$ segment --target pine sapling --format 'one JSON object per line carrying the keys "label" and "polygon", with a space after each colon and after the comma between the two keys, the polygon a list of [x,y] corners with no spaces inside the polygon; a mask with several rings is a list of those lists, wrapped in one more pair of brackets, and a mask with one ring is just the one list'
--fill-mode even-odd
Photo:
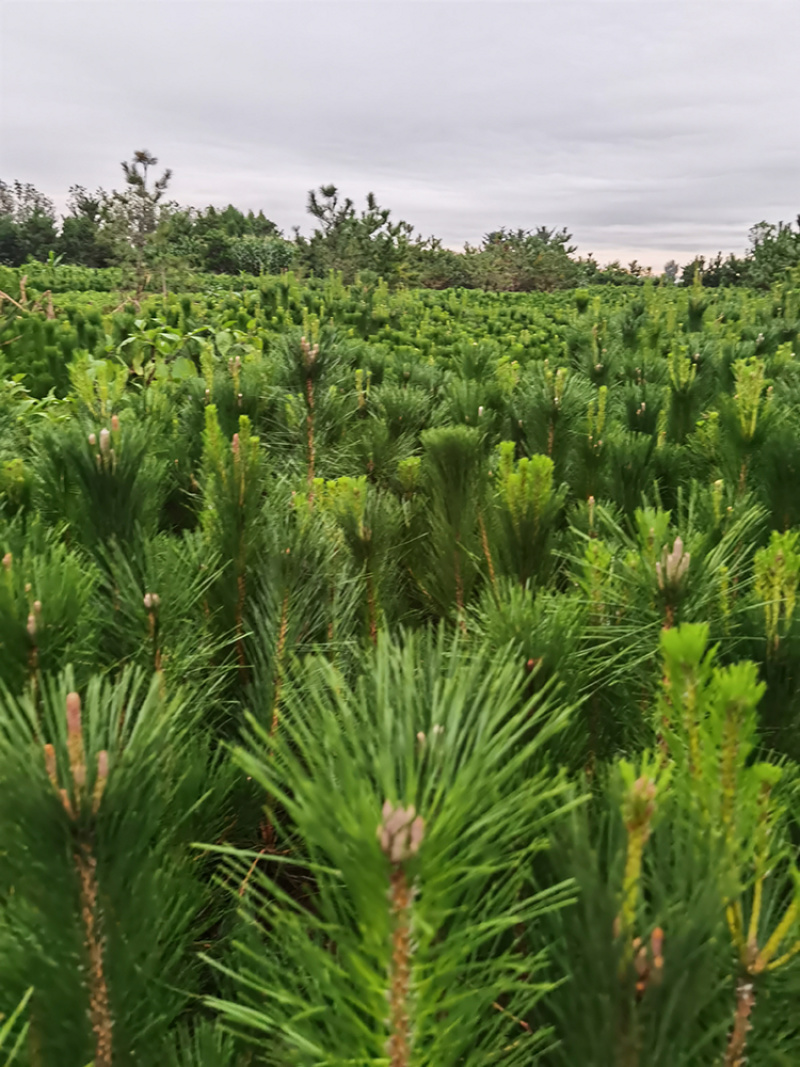
{"label": "pine sapling", "polygon": [[649,982],[659,982],[663,967],[663,931],[658,929],[652,933],[649,949],[639,936],[634,936],[642,899],[642,873],[644,850],[651,833],[658,793],[665,788],[669,775],[668,769],[646,754],[643,758],[640,774],[628,761],[620,760],[618,765],[625,789],[622,811],[626,834],[626,853],[620,910],[615,921],[615,936],[623,941],[619,959],[620,977],[623,987],[622,1015],[620,1021],[619,1046],[620,1062],[627,1067],[637,1067],[640,1056],[640,1039],[634,1007],[626,994],[629,983],[634,980],[637,1001],[643,996]]}
{"label": "pine sapling", "polygon": [[544,577],[549,557],[549,543],[554,523],[562,505],[564,494],[553,486],[553,461],[547,456],[535,455],[514,461],[514,443],[506,440],[499,445],[497,466],[491,479],[494,489],[490,499],[488,538],[482,509],[478,509],[483,550],[493,587],[496,588],[495,563],[505,574],[518,580],[521,586]]}
{"label": "pine sapling", "polygon": [[738,482],[738,495],[742,496],[745,491],[751,452],[772,395],[771,387],[764,393],[766,382],[764,361],[756,356],[749,359],[738,359],[733,366],[735,385],[734,401],[741,459]]}
{"label": "pine sapling", "polygon": [[305,395],[307,411],[306,421],[307,441],[307,481],[310,498],[312,498],[315,475],[315,454],[314,431],[315,402],[313,369],[319,354],[319,344],[310,345],[304,335],[300,341],[304,368],[306,373],[305,380]]}
{"label": "pine sapling", "polygon": [[84,828],[87,811],[93,816],[97,814],[108,777],[108,752],[102,749],[97,756],[97,768],[91,795],[87,792],[88,784],[81,718],[81,701],[78,693],[70,692],[66,699],[67,745],[70,778],[63,786],[59,780],[55,749],[50,743],[44,746],[45,765],[52,785],[59,795],[66,814],[74,826],[75,846],[73,860],[80,884],[81,914],[84,931],[84,942],[88,958],[89,1012],[95,1043],[94,1067],[112,1067],[113,1027],[105,969],[95,860],[90,833]]}
{"label": "pine sapling", "polygon": [[656,562],[655,566],[658,585],[665,598],[665,617],[664,628],[669,630],[674,624],[676,602],[685,577],[689,568],[691,557],[689,553],[684,551],[682,538],[676,537],[670,552],[664,547],[661,560]]}
{"label": "pine sapling", "polygon": [[[261,534],[260,519],[263,493],[262,464],[259,439],[252,434],[250,420],[246,415],[239,416],[239,428],[228,445],[222,434],[214,404],[205,407],[205,424],[203,462],[204,494],[203,526],[210,545],[227,564],[224,589],[220,584],[219,594],[226,610],[228,625],[232,624],[239,667],[244,670],[247,665],[244,635],[248,569],[258,550]],[[235,591],[230,589],[232,578]]]}
{"label": "pine sapling", "polygon": [[800,581],[800,553],[797,549],[799,533],[791,531],[781,533],[773,530],[769,545],[757,551],[754,558],[755,592],[763,607],[767,645],[767,656],[771,658],[777,654],[782,639],[787,635],[792,624],[796,602],[798,585]]}
{"label": "pine sapling", "polygon": [[[786,849],[783,810],[775,800],[774,789],[781,777],[781,768],[765,762],[752,763],[750,758],[757,741],[757,706],[765,690],[754,663],[746,661],[724,667],[714,665],[715,649],[708,650],[708,626],[685,625],[661,633],[665,664],[665,691],[661,706],[669,754],[673,758],[680,799],[695,824],[703,847],[716,840],[722,849],[718,873],[721,904],[739,960],[735,1008],[724,1061],[726,1067],[740,1067],[744,1064],[751,1015],[755,1004],[759,976],[786,966],[800,951],[797,928],[800,911],[800,878],[790,849]],[[782,914],[765,939],[761,931],[765,911],[763,901],[768,884],[773,901],[784,902]],[[750,897],[749,921],[745,921],[744,900]]]}

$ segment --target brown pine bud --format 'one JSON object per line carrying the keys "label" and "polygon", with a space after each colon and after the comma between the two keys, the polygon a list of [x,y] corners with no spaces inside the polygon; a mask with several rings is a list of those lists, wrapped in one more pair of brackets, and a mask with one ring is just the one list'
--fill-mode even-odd
{"label": "brown pine bud", "polygon": [[44,745],[45,766],[49,778],[54,787],[58,788],[57,769],[57,764],[55,750],[53,745],[48,743]]}
{"label": "brown pine bud", "polygon": [[68,735],[76,735],[81,733],[81,700],[78,692],[71,692],[67,695],[66,702],[66,710]]}
{"label": "brown pine bud", "polygon": [[416,808],[411,804],[406,810],[399,805],[396,809],[387,799],[382,808],[383,822],[376,828],[382,850],[393,864],[400,864],[418,852],[424,835],[424,821],[421,816],[416,816]]}

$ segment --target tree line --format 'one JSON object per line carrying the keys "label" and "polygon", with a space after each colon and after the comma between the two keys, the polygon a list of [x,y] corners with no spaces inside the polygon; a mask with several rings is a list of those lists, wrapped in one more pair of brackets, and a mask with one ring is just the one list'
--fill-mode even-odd
{"label": "tree line", "polygon": [[[172,175],[170,169],[155,177],[158,160],[144,149],[122,164],[123,190],[91,192],[78,184],[70,188],[66,214],[59,220],[53,202],[30,183],[0,181],[0,264],[17,267],[31,260],[56,261],[97,268],[115,266],[128,269],[139,285],[177,267],[212,273],[277,273],[291,269],[304,276],[340,272],[346,283],[360,277],[381,277],[391,285],[410,285],[437,289],[460,287],[499,291],[550,291],[591,284],[639,284],[653,272],[634,261],[624,266],[617,261],[601,266],[591,254],[580,258],[569,231],[542,226],[532,230],[504,227],[486,234],[477,246],[465,245],[463,252],[448,248],[436,237],[422,237],[407,220],[394,220],[390,210],[380,206],[371,192],[361,211],[332,184],[308,192],[307,210],[314,222],[310,237],[301,234],[298,226],[288,236],[262,212],[245,212],[233,206],[199,209],[178,204],[166,196]],[[800,215],[796,224],[760,222],[750,230],[748,251],[742,256],[695,257],[682,267],[674,260],[667,263],[661,276],[665,282],[691,284],[699,272],[705,286],[740,285],[765,289],[800,262]]]}

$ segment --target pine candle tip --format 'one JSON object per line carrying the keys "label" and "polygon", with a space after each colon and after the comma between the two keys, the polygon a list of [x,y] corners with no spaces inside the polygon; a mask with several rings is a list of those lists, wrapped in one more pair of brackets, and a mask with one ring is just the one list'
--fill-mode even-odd
{"label": "pine candle tip", "polygon": [[93,432],[88,435],[88,442],[93,448],[97,443],[97,439],[96,434]]}
{"label": "pine candle tip", "polygon": [[399,864],[417,854],[424,835],[424,819],[420,816],[416,816],[416,808],[411,804],[406,810],[401,806],[395,807],[387,799],[382,808],[383,823],[376,828],[381,849],[393,864]]}
{"label": "pine candle tip", "polygon": [[51,782],[57,786],[57,767],[55,750],[52,744],[48,743],[44,745],[44,754],[46,771]]}
{"label": "pine candle tip", "polygon": [[424,835],[424,821],[420,815],[412,823],[410,833],[409,850],[411,855],[415,855],[418,851]]}
{"label": "pine candle tip", "polygon": [[42,604],[40,600],[35,600],[33,604],[33,610],[37,615],[41,613],[42,608]]}
{"label": "pine candle tip", "polygon": [[652,779],[645,776],[640,776],[634,783],[633,791],[638,796],[649,800],[654,798],[656,794],[656,786]]}
{"label": "pine candle tip", "polygon": [[111,420],[111,428],[113,432],[118,432],[120,428],[120,421],[118,415],[114,414]]}
{"label": "pine candle tip", "polygon": [[104,427],[100,432],[100,447],[101,453],[107,454],[110,449],[110,431]]}
{"label": "pine candle tip", "polygon": [[69,734],[80,734],[81,730],[81,700],[78,692],[71,692],[67,695],[66,702],[67,728]]}
{"label": "pine candle tip", "polygon": [[36,616],[32,613],[28,615],[26,628],[28,633],[31,638],[35,637],[36,633]]}
{"label": "pine candle tip", "polygon": [[8,552],[3,556],[3,566],[6,571],[10,570],[12,564],[13,558],[12,553]]}

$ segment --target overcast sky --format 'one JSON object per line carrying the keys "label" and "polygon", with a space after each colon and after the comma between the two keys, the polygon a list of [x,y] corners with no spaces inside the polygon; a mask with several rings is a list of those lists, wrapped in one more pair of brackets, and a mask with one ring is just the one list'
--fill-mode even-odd
{"label": "overcast sky", "polygon": [[660,270],[667,258],[745,248],[749,226],[760,220],[794,219],[800,210],[800,2],[794,1],[545,0],[519,3],[409,0],[255,2],[0,0],[0,178],[32,182],[62,207],[70,184],[110,188],[120,184],[120,160],[145,147],[175,171],[171,192],[181,203],[262,209],[283,228],[304,224],[307,189],[331,181],[359,203],[370,189],[393,213],[456,248],[496,227],[568,226],[583,254],[639,260]]}

